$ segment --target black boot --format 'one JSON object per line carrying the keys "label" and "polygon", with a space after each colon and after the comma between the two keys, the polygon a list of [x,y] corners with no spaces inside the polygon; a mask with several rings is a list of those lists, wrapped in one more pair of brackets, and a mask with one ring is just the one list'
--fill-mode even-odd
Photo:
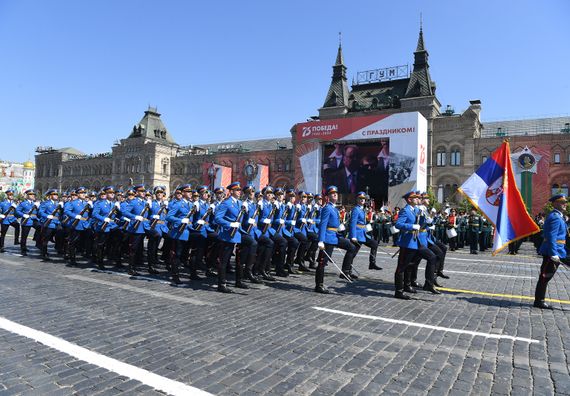
{"label": "black boot", "polygon": [[225,285],[223,284],[219,284],[217,290],[218,292],[230,294],[234,292]]}
{"label": "black boot", "polygon": [[426,282],[423,288],[424,291],[428,291],[432,293],[437,295],[442,293],[435,289],[433,284],[430,284]]}
{"label": "black boot", "polygon": [[149,265],[148,268],[148,273],[152,275],[156,275],[160,273],[160,272],[153,268],[153,266]]}
{"label": "black boot", "polygon": [[325,294],[330,294],[330,292],[323,284],[319,284],[315,287],[314,291],[318,293]]}

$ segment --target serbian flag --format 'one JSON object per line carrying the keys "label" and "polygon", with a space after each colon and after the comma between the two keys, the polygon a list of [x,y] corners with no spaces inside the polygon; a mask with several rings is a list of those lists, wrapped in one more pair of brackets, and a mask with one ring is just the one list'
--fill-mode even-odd
{"label": "serbian flag", "polygon": [[520,193],[517,188],[511,161],[509,144],[506,140],[477,170],[458,190],[494,225],[495,229],[492,254],[495,255],[509,244],[533,234],[539,232],[539,228],[528,213]]}

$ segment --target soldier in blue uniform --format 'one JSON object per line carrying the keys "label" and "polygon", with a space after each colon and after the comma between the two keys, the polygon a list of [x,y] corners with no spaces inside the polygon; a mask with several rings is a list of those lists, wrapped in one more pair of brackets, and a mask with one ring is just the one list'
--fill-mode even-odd
{"label": "soldier in blue uniform", "polygon": [[15,234],[14,239],[14,245],[19,245],[20,243],[19,236],[20,238],[20,225],[17,220],[15,212],[17,205],[13,198],[14,198],[14,190],[8,188],[5,193],[6,197],[0,204],[0,252],[3,253],[5,252],[4,245],[5,237],[8,230],[11,225],[14,229]]}
{"label": "soldier in blue uniform", "polygon": [[35,229],[34,239],[36,242],[36,246],[39,246],[39,223],[37,214],[37,210],[39,207],[39,202],[36,202],[36,195],[34,190],[30,189],[24,191],[25,199],[18,205],[15,211],[17,217],[21,219],[21,238],[20,249],[22,256],[27,256],[27,238],[32,227]]}
{"label": "soldier in blue uniform", "polygon": [[148,222],[148,213],[150,209],[150,204],[146,199],[146,189],[144,185],[140,184],[133,187],[136,195],[134,199],[130,201],[122,215],[130,220],[126,231],[130,234],[129,239],[129,266],[128,273],[131,275],[138,275],[137,268],[143,264],[144,256],[144,239],[146,234],[145,229],[145,222]]}
{"label": "soldier in blue uniform", "polygon": [[[241,243],[241,222],[244,214],[248,208],[247,204],[244,205],[240,200],[241,194],[241,186],[239,182],[232,182],[227,188],[230,192],[230,196],[223,201],[216,209],[215,214],[215,221],[220,227],[218,237],[220,241],[218,277],[218,291],[224,293],[232,293],[232,290],[227,287],[226,282],[226,270],[228,266],[230,258],[236,244]],[[250,289],[242,280],[243,276],[243,262],[238,260],[236,268],[236,280],[235,287],[245,289]]]}
{"label": "soldier in blue uniform", "polygon": [[[263,283],[254,273],[253,267],[256,262],[257,244],[256,238],[261,234],[257,227],[257,221],[262,203],[255,200],[255,188],[250,185],[245,187],[243,191],[244,197],[243,203],[248,206],[244,214],[241,227],[241,243],[236,250],[236,261],[239,260],[244,267],[244,277],[257,284]],[[261,269],[257,268],[255,272],[259,273]]]}
{"label": "soldier in blue uniform", "polygon": [[536,287],[535,294],[534,307],[545,309],[552,308],[544,301],[548,283],[553,277],[561,263],[570,265],[567,256],[566,238],[569,232],[564,217],[567,207],[567,199],[565,195],[561,194],[557,194],[548,199],[552,203],[553,209],[545,220],[543,232],[543,241],[539,249],[539,254],[543,256],[540,274]]}
{"label": "soldier in blue uniform", "polygon": [[[277,276],[288,276],[288,272],[284,270],[285,260],[289,242],[284,236],[290,236],[289,232],[286,233],[284,229],[287,215],[292,211],[293,204],[285,203],[284,197],[285,193],[283,189],[278,187],[275,191],[275,203],[277,209],[272,220],[273,233],[271,237],[274,243],[274,246],[272,260]],[[270,274],[270,263],[266,263],[266,272]],[[291,242],[291,246],[295,244],[296,240]]]}
{"label": "soldier in blue uniform", "polygon": [[298,266],[299,271],[304,272],[310,272],[310,269],[305,266],[303,261],[311,243],[318,238],[313,232],[312,234],[308,233],[307,228],[309,224],[307,218],[310,214],[308,202],[308,194],[303,191],[298,191],[297,193],[298,201],[296,206],[297,210],[296,215],[296,223],[294,226],[294,236],[299,242],[299,248],[298,246],[295,262]]}
{"label": "soldier in blue uniform", "polygon": [[88,201],[86,201],[86,187],[79,187],[74,192],[75,199],[68,201],[64,206],[64,216],[68,217],[67,225],[69,233],[67,244],[67,253],[69,261],[68,264],[72,266],[77,264],[76,257],[77,248],[82,240],[84,231],[89,228],[89,212],[91,208]]}
{"label": "soldier in blue uniform", "polygon": [[96,234],[95,257],[95,262],[98,268],[104,270],[104,258],[110,236],[118,226],[115,220],[120,212],[120,206],[119,202],[114,202],[115,195],[114,186],[107,186],[102,189],[98,199],[93,205],[92,215],[93,221],[92,223],[94,231]]}
{"label": "soldier in blue uniform", "polygon": [[43,261],[49,261],[51,260],[48,254],[48,244],[54,236],[60,223],[61,212],[63,207],[63,202],[59,203],[59,195],[57,189],[48,189],[45,195],[47,199],[41,203],[38,209],[38,215],[41,226],[41,256]]}
{"label": "soldier in blue uniform", "polygon": [[318,234],[320,218],[320,212],[322,205],[322,194],[315,194],[310,212],[307,218],[308,225],[307,226],[307,236],[310,240],[310,244],[308,248],[304,260],[309,262],[309,269],[316,269],[316,261],[315,257],[318,249]]}
{"label": "soldier in blue uniform", "polygon": [[197,188],[195,195],[193,192],[193,203],[196,208],[192,221],[193,227],[189,237],[189,242],[193,251],[190,261],[190,266],[191,272],[190,279],[197,280],[201,278],[197,275],[197,269],[203,265],[203,261],[208,240],[208,232],[212,232],[213,230],[210,226],[209,221],[216,205],[209,203],[210,193],[206,185]]}
{"label": "soldier in blue uniform", "polygon": [[180,266],[188,256],[190,246],[188,242],[192,225],[192,219],[195,209],[192,200],[192,188],[189,183],[179,187],[182,193],[182,199],[170,203],[168,213],[166,219],[168,223],[169,235],[173,244],[171,252],[172,256],[170,263],[171,281],[175,284],[180,284],[179,273]]}
{"label": "soldier in blue uniform", "polygon": [[166,214],[168,207],[168,203],[165,199],[165,192],[166,188],[163,186],[157,186],[152,190],[155,198],[151,201],[151,205],[149,211],[149,221],[144,223],[146,233],[148,238],[147,249],[148,272],[151,274],[156,274],[159,272],[154,268],[158,263],[158,248],[162,236],[168,233],[168,229],[166,225]]}
{"label": "soldier in blue uniform", "polygon": [[295,229],[301,206],[296,203],[296,195],[294,189],[288,189],[286,192],[286,201],[284,207],[283,206],[284,211],[279,213],[281,219],[285,220],[284,224],[274,223],[287,242],[286,252],[286,256],[280,256],[282,259],[279,266],[276,266],[277,272],[277,276],[287,276],[290,274],[297,274],[297,271],[293,269],[293,262],[295,258],[295,254],[300,245],[300,241],[295,237]]}
{"label": "soldier in blue uniform", "polygon": [[338,199],[338,188],[330,185],[327,189],[328,203],[324,205],[320,212],[320,220],[318,238],[318,247],[320,250],[318,258],[318,265],[315,274],[315,281],[316,285],[314,290],[319,293],[328,294],[329,290],[324,285],[324,273],[329,257],[331,257],[336,246],[346,251],[342,267],[349,270],[352,262],[356,248],[353,244],[346,239],[338,235],[340,223],[340,215],[338,210],[335,206]]}
{"label": "soldier in blue uniform", "polygon": [[261,207],[257,225],[258,229],[259,229],[257,259],[255,267],[259,272],[254,275],[260,275],[264,280],[271,281],[276,280],[269,274],[270,264],[270,260],[273,254],[275,243],[271,237],[275,231],[271,226],[273,218],[277,209],[276,203],[274,203],[274,190],[272,186],[267,186],[262,189],[263,198],[261,201]]}
{"label": "soldier in blue uniform", "polygon": [[357,203],[354,207],[351,214],[348,235],[351,241],[356,246],[354,255],[356,256],[362,245],[366,245],[370,248],[369,263],[369,269],[376,270],[381,270],[382,268],[376,265],[376,256],[378,247],[378,243],[375,239],[368,236],[367,232],[371,231],[371,227],[367,229],[366,215],[364,209],[364,205],[368,195],[363,191],[357,193],[356,199]]}

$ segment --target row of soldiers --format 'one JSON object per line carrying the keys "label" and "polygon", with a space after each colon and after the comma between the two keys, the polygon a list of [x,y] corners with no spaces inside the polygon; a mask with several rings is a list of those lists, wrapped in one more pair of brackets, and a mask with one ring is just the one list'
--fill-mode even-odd
{"label": "row of soldiers", "polygon": [[[42,202],[36,201],[36,193],[32,189],[24,192],[26,199],[17,204],[13,199],[13,191],[6,191],[7,198],[0,205],[0,218],[2,225],[0,249],[4,251],[4,240],[9,227],[15,227],[15,244],[20,244],[21,255],[28,255],[27,238],[31,229],[35,229],[34,239],[43,260],[49,261],[48,244],[54,241],[56,250],[64,256],[70,266],[76,265],[78,251],[86,257],[92,257],[98,268],[105,269],[105,258],[120,266],[123,257],[128,257],[128,273],[136,276],[144,263],[144,241],[147,240],[147,271],[155,275],[160,250],[174,284],[180,284],[180,267],[189,267],[191,279],[199,279],[197,269],[205,266],[207,275],[218,276],[218,291],[229,293],[226,277],[228,271],[233,271],[229,263],[232,255],[236,256],[236,288],[248,288],[245,280],[255,283],[276,280],[270,273],[274,266],[276,276],[284,277],[299,271],[307,272],[316,269],[316,291],[326,292],[321,274],[317,267],[316,252],[325,236],[320,233],[330,231],[319,226],[323,216],[323,196],[268,186],[258,193],[251,185],[242,189],[237,182],[210,192],[205,185],[195,189],[189,184],[178,187],[168,201],[164,187],[155,187],[151,193],[141,184],[124,192],[107,185],[95,196],[88,196],[87,188],[79,187],[62,200],[56,189],[48,189]],[[382,269],[376,265],[376,251],[378,244],[365,233],[369,231],[364,212],[365,193],[358,193],[359,204],[351,212],[350,220],[336,231],[348,238],[348,242],[341,247],[346,251],[340,276],[350,281],[358,277],[352,270],[352,261],[363,243],[371,248],[369,269]]]}

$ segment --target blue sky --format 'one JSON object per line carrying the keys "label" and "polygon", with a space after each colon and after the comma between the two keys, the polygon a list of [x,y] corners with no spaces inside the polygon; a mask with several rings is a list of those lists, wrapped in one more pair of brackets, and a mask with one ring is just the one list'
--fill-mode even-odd
{"label": "blue sky", "polygon": [[570,22],[570,1],[357,1],[224,1],[212,2],[128,0],[66,1],[0,0],[0,104],[1,130],[0,160],[23,161],[33,157],[35,146],[74,147],[87,153],[109,152],[114,141],[126,137],[149,105],[157,106],[170,133],[182,145],[268,137],[287,136],[292,125],[316,114],[326,97],[341,30],[345,63],[350,81],[357,71],[413,63],[421,12],[432,77],[437,83],[437,95],[443,106],[450,104],[459,112],[466,108],[470,99],[481,99],[483,120],[509,119],[570,113]]}

